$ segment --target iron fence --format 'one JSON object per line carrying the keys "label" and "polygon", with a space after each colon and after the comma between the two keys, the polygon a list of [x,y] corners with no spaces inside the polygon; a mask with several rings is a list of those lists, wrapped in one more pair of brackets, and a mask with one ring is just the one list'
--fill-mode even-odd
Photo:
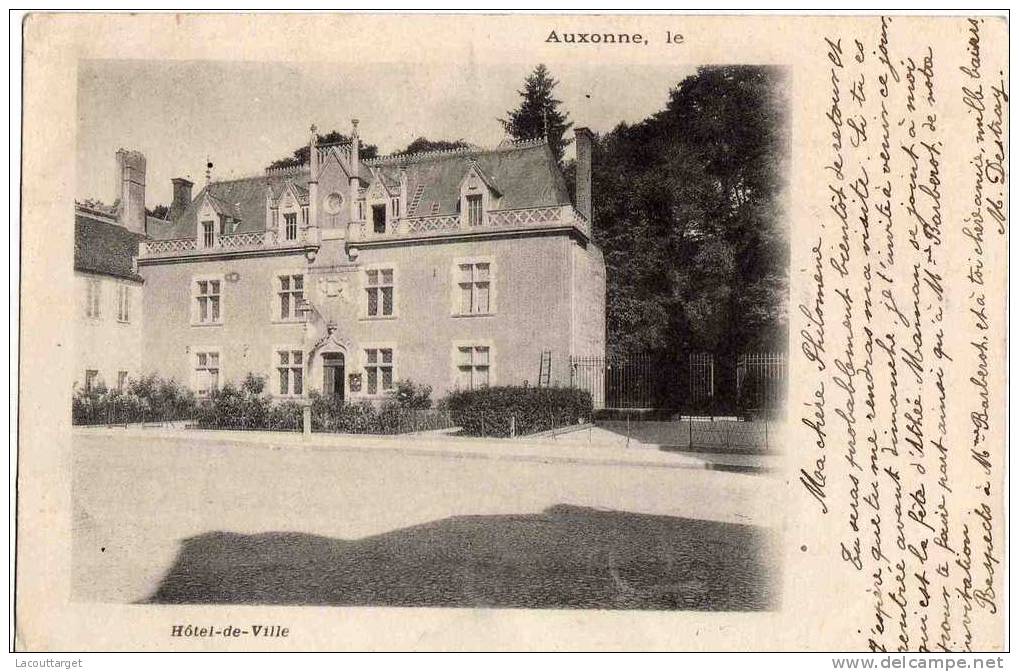
{"label": "iron fence", "polygon": [[691,352],[665,355],[643,353],[622,357],[574,356],[570,357],[570,385],[590,392],[597,410],[640,410],[650,412],[661,410],[713,417],[726,415],[745,416],[769,415],[779,410],[784,403],[787,380],[787,366],[785,353],[744,353],[735,357],[718,355],[708,352]]}

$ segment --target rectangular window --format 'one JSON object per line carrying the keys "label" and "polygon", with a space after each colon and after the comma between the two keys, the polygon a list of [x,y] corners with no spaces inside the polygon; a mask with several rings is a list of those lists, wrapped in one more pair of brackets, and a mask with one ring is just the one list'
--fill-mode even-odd
{"label": "rectangular window", "polygon": [[366,366],[365,365],[366,389],[367,394],[374,395],[391,390],[393,386],[393,348],[371,348],[365,350]]}
{"label": "rectangular window", "polygon": [[302,206],[301,212],[301,216],[302,224],[307,225],[309,217],[309,206]]}
{"label": "rectangular window", "polygon": [[98,370],[86,370],[85,375],[85,392],[91,392],[96,389],[98,382]]}
{"label": "rectangular window", "polygon": [[284,234],[285,240],[292,241],[297,239],[297,213],[285,213],[284,216],[285,227]]}
{"label": "rectangular window", "polygon": [[373,269],[366,271],[367,313],[368,317],[379,317],[392,316],[394,311],[394,271],[391,267],[381,269]]}
{"label": "rectangular window", "polygon": [[475,389],[488,386],[490,378],[490,346],[476,345],[466,345],[457,347],[457,386],[466,389]]}
{"label": "rectangular window", "polygon": [[362,200],[357,202],[357,211],[358,221],[364,221],[365,217],[365,202]]}
{"label": "rectangular window", "polygon": [[476,195],[468,195],[466,198],[467,203],[468,221],[468,226],[481,226],[483,222],[482,194]]}
{"label": "rectangular window", "polygon": [[398,219],[400,216],[400,198],[393,198],[390,203],[390,207],[391,217],[394,219]]}
{"label": "rectangular window", "polygon": [[372,213],[373,229],[374,233],[384,234],[386,230],[386,210],[385,205],[372,205]]}
{"label": "rectangular window", "polygon": [[279,211],[274,208],[271,210],[271,214],[272,228],[274,229],[278,228],[279,220]]}
{"label": "rectangular window", "polygon": [[87,279],[86,292],[86,315],[90,318],[97,318],[101,317],[101,300],[102,288],[101,281],[94,278]]}
{"label": "rectangular window", "polygon": [[213,221],[209,220],[202,222],[203,240],[203,247],[213,247],[215,243],[215,226]]}
{"label": "rectangular window", "polygon": [[458,269],[459,278],[458,282],[459,292],[459,313],[464,315],[475,314],[487,314],[491,312],[491,291],[490,262],[481,262],[473,263],[469,262],[459,264]]}
{"label": "rectangular window", "polygon": [[118,286],[118,311],[117,318],[119,322],[125,323],[130,322],[130,287],[122,284]]}
{"label": "rectangular window", "polygon": [[126,389],[128,381],[128,372],[123,370],[118,371],[117,384],[117,388],[119,391],[123,391]]}
{"label": "rectangular window", "polygon": [[195,322],[202,324],[221,324],[221,281],[217,279],[204,279],[195,281],[195,293],[196,309]]}
{"label": "rectangular window", "polygon": [[296,274],[294,275],[283,275],[277,276],[278,315],[280,320],[301,320],[302,314],[298,311],[304,298],[304,292],[303,275]]}
{"label": "rectangular window", "polygon": [[220,357],[218,352],[214,351],[208,351],[206,352],[197,352],[195,358],[196,363],[195,368],[195,385],[198,396],[207,396],[212,392],[218,388],[220,375]]}
{"label": "rectangular window", "polygon": [[299,396],[303,394],[303,351],[286,349],[276,351],[276,359],[278,383],[278,394],[283,395],[290,395]]}

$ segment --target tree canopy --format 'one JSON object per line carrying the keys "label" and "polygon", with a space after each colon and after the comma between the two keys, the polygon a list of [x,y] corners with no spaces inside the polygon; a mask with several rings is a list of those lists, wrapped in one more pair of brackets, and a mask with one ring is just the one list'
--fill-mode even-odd
{"label": "tree canopy", "polygon": [[564,136],[574,124],[568,118],[568,113],[560,109],[561,101],[554,97],[553,92],[559,81],[554,79],[544,64],[539,64],[525,80],[523,89],[517,92],[522,99],[517,109],[507,111],[507,118],[499,120],[508,134],[517,140],[547,137],[557,161],[561,163],[565,148],[572,140]]}
{"label": "tree canopy", "polygon": [[703,67],[670,91],[666,109],[634,125],[621,124],[596,140],[593,154],[594,235],[606,257],[608,342],[610,354],[706,350],[729,356],[744,351],[785,347],[788,247],[781,192],[788,152],[780,70],[754,66]]}
{"label": "tree canopy", "polygon": [[[305,144],[295,149],[290,157],[285,157],[275,160],[269,164],[268,168],[282,168],[305,164],[310,160],[309,146]],[[318,145],[350,143],[351,137],[333,129],[325,134],[316,134]],[[360,158],[364,160],[373,158],[378,155],[378,149],[376,145],[366,143],[362,140],[360,146]]]}
{"label": "tree canopy", "polygon": [[469,146],[467,142],[461,138],[453,141],[447,140],[431,140],[424,137],[418,137],[405,148],[396,153],[411,153],[442,150],[450,150],[464,148]]}

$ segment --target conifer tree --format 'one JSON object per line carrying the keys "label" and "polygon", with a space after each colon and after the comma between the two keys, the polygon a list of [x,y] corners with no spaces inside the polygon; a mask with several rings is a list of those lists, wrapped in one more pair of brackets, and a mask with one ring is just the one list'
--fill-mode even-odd
{"label": "conifer tree", "polygon": [[559,109],[562,102],[553,96],[554,89],[559,82],[553,78],[544,64],[539,64],[526,79],[523,90],[517,91],[523,100],[515,110],[507,111],[507,119],[499,119],[508,135],[518,140],[537,138],[547,138],[557,161],[562,162],[564,150],[571,140],[564,137],[573,124],[568,118],[568,113]]}

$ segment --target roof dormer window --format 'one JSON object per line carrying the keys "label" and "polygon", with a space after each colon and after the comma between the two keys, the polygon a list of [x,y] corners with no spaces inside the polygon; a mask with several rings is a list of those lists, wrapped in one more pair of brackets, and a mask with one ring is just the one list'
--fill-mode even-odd
{"label": "roof dormer window", "polygon": [[209,248],[214,247],[216,238],[215,231],[215,222],[211,220],[206,220],[202,222],[202,239],[203,247]]}
{"label": "roof dormer window", "polygon": [[479,194],[466,195],[466,202],[467,220],[468,226],[476,227],[483,225],[483,196]]}

